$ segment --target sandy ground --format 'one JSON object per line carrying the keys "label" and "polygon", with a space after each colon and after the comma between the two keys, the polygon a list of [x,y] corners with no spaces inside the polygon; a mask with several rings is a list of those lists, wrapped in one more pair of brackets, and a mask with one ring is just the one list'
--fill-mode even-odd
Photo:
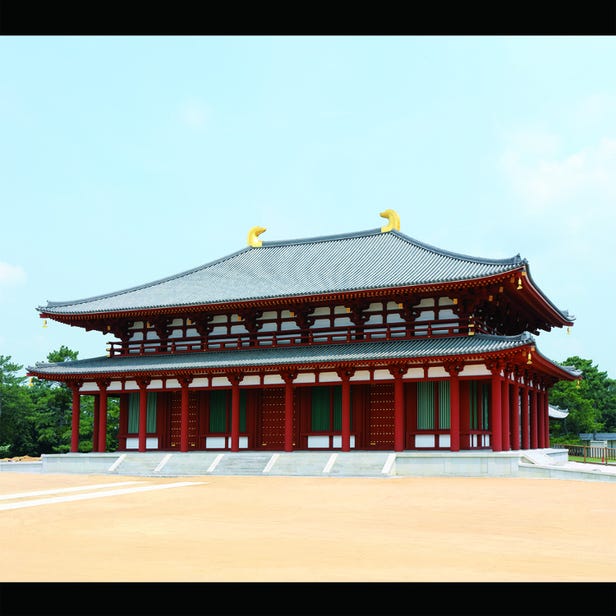
{"label": "sandy ground", "polygon": [[[212,476],[161,478],[0,472],[0,541],[3,565],[0,580],[6,582],[565,582],[616,582],[616,483],[522,478],[335,478],[224,477]],[[90,497],[110,490],[95,485],[136,481],[116,489],[131,489],[191,482],[196,483],[163,489]],[[33,492],[84,486],[88,489],[39,495]],[[57,498],[77,495],[84,500],[62,501]],[[36,506],[14,507],[42,499]]]}

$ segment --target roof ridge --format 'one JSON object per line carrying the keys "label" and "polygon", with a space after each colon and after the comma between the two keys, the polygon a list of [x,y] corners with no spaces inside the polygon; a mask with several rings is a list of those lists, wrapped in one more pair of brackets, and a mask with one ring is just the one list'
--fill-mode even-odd
{"label": "roof ridge", "polygon": [[510,258],[496,259],[483,257],[479,257],[468,254],[447,250],[416,239],[395,229],[388,232],[384,232],[379,228],[369,230],[318,236],[288,240],[262,241],[261,248],[271,248],[283,246],[316,243],[342,240],[381,234],[395,236],[419,247],[442,255],[467,261],[495,264],[505,264],[509,263],[513,265],[526,263],[526,260],[521,258],[519,253]]}
{"label": "roof ridge", "polygon": [[496,259],[476,256],[464,253],[461,253],[441,248],[414,238],[396,230],[392,230],[391,233],[401,237],[401,238],[411,242],[420,247],[446,256],[449,256],[467,261],[495,264],[505,264],[509,263],[513,265],[526,263],[526,259],[522,259],[519,253],[509,258]]}

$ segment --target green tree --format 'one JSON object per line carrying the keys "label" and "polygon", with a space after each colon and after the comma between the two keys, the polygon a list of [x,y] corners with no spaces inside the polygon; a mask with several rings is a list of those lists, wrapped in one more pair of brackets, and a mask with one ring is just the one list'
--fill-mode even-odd
{"label": "green tree", "polygon": [[607,377],[607,372],[600,372],[597,366],[593,364],[591,360],[573,356],[565,360],[562,364],[574,367],[582,372],[581,381],[561,381],[552,388],[549,396],[550,404],[569,411],[568,416],[563,420],[550,420],[550,430],[555,439],[565,439],[569,442],[578,440],[579,433],[591,433],[614,429],[616,425],[616,381]]}
{"label": "green tree", "polygon": [[[72,427],[72,392],[67,384],[34,379],[31,391],[35,409],[33,417],[36,429],[40,453],[65,453],[70,451]],[[88,395],[80,398],[79,449],[82,453],[92,451],[93,424],[94,418],[94,396]],[[110,396],[107,400],[107,450],[117,450],[118,442],[117,436],[119,425],[119,400]],[[46,359],[52,363],[77,360],[79,353],[62,345],[58,350],[50,352]]]}
{"label": "green tree", "polygon": [[9,457],[27,455],[38,456],[36,444],[36,431],[31,419],[31,415],[33,408],[31,400],[24,384],[26,378],[17,374],[24,367],[11,361],[11,356],[0,355],[0,457]]}
{"label": "green tree", "polygon": [[[69,451],[70,447],[72,403],[72,392],[65,384],[41,380],[33,378],[30,390],[30,396],[34,407],[31,418],[36,428],[37,441],[39,454],[52,453],[61,453]],[[58,350],[50,352],[47,357],[47,362],[54,363],[76,360],[79,353],[63,345]]]}

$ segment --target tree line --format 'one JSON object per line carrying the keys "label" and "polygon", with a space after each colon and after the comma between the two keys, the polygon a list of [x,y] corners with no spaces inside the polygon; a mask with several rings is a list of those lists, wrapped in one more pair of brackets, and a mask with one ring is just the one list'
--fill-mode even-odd
{"label": "tree line", "polygon": [[[13,362],[10,356],[0,355],[0,458],[26,456],[38,457],[42,454],[70,452],[72,413],[72,393],[67,385],[19,375],[24,366]],[[92,452],[92,441],[94,418],[94,396],[82,396],[80,407],[80,452]],[[119,400],[110,397],[108,401],[107,438],[107,449],[112,450],[117,449],[117,437],[119,421]],[[48,354],[47,362],[60,362],[77,359],[78,353],[62,345],[59,349]]]}
{"label": "tree line", "polygon": [[[64,384],[18,375],[24,367],[13,362],[10,356],[0,355],[0,458],[23,456],[38,457],[42,454],[70,452],[72,413],[72,391]],[[583,373],[580,381],[560,381],[550,390],[549,404],[570,411],[565,419],[550,419],[550,437],[552,443],[581,444],[579,433],[616,432],[616,380],[610,378],[588,359],[572,356],[561,364],[574,367]],[[94,414],[94,396],[82,396],[80,407],[80,452],[92,451],[92,441]],[[111,396],[108,400],[107,449],[112,451],[117,449],[117,439],[119,420],[119,401]],[[78,352],[62,346],[47,356],[47,362],[60,362],[77,359]]]}

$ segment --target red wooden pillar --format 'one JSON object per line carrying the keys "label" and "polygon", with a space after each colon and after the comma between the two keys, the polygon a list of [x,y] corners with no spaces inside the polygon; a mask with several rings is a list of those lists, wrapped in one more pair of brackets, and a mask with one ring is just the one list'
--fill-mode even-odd
{"label": "red wooden pillar", "polygon": [[98,446],[98,452],[105,452],[107,447],[106,441],[107,435],[107,389],[110,383],[109,379],[104,381],[98,381],[97,383],[100,392],[99,417]]}
{"label": "red wooden pillar", "polygon": [[342,407],[341,412],[341,451],[346,452],[350,451],[350,432],[351,415],[350,408],[350,378],[354,373],[354,369],[342,369],[337,371],[338,374],[342,381],[341,403]]}
{"label": "red wooden pillar", "polygon": [[460,446],[461,450],[467,450],[471,448],[470,427],[470,392],[469,381],[465,382],[460,382]]}
{"label": "red wooden pillar", "polygon": [[72,394],[72,412],[71,435],[71,452],[79,452],[79,439],[80,417],[80,394],[79,392],[82,382],[76,382],[71,384]]}
{"label": "red wooden pillar", "polygon": [[93,403],[93,423],[92,446],[92,452],[98,452],[98,442],[99,424],[100,406],[99,395],[95,393]]}
{"label": "red wooden pillar", "polygon": [[403,451],[405,443],[405,426],[404,419],[405,411],[404,388],[403,376],[407,373],[408,367],[404,366],[392,366],[388,368],[394,379],[394,451]]}
{"label": "red wooden pillar", "polygon": [[537,394],[536,385],[534,381],[530,393],[530,447],[535,450],[538,446],[537,429]]}
{"label": "red wooden pillar", "polygon": [[180,416],[181,414],[180,431],[180,452],[188,452],[188,435],[189,413],[189,385],[192,381],[192,377],[179,377],[178,381],[181,387],[181,409]]}
{"label": "red wooden pillar", "polygon": [[239,452],[240,407],[240,391],[239,384],[244,376],[237,374],[232,374],[228,376],[232,386],[231,409],[231,445],[230,450],[233,452]]}
{"label": "red wooden pillar", "polygon": [[544,445],[547,449],[551,446],[550,441],[550,434],[549,411],[549,398],[547,388],[544,397],[544,407],[545,429],[545,433],[544,431],[545,439]]}
{"label": "red wooden pillar", "polygon": [[496,452],[502,450],[502,425],[501,418],[502,414],[501,401],[502,386],[501,383],[502,379],[500,374],[501,366],[497,365],[492,368],[491,389],[491,407],[490,411],[491,425],[491,449]]}
{"label": "red wooden pillar", "polygon": [[294,398],[293,381],[298,374],[294,372],[286,372],[281,375],[285,383],[285,413],[284,436],[284,451],[289,452],[293,451],[293,406]]}
{"label": "red wooden pillar", "polygon": [[521,418],[521,445],[522,449],[530,449],[529,432],[529,388],[525,379],[521,389],[522,393]]}
{"label": "red wooden pillar", "polygon": [[511,448],[510,441],[511,443],[510,426],[510,390],[508,372],[505,370],[505,375],[501,383],[501,396],[502,418],[502,434],[501,449],[508,452]]}
{"label": "red wooden pillar", "polygon": [[520,450],[520,389],[519,378],[515,375],[513,386],[513,405],[511,410],[512,412],[511,435],[511,449],[516,450]]}
{"label": "red wooden pillar", "polygon": [[463,367],[457,364],[445,366],[450,375],[450,451],[460,451],[460,387],[459,374]]}
{"label": "red wooden pillar", "polygon": [[142,379],[137,382],[139,387],[139,420],[138,443],[138,452],[146,452],[147,434],[147,387],[150,382],[150,379]]}

